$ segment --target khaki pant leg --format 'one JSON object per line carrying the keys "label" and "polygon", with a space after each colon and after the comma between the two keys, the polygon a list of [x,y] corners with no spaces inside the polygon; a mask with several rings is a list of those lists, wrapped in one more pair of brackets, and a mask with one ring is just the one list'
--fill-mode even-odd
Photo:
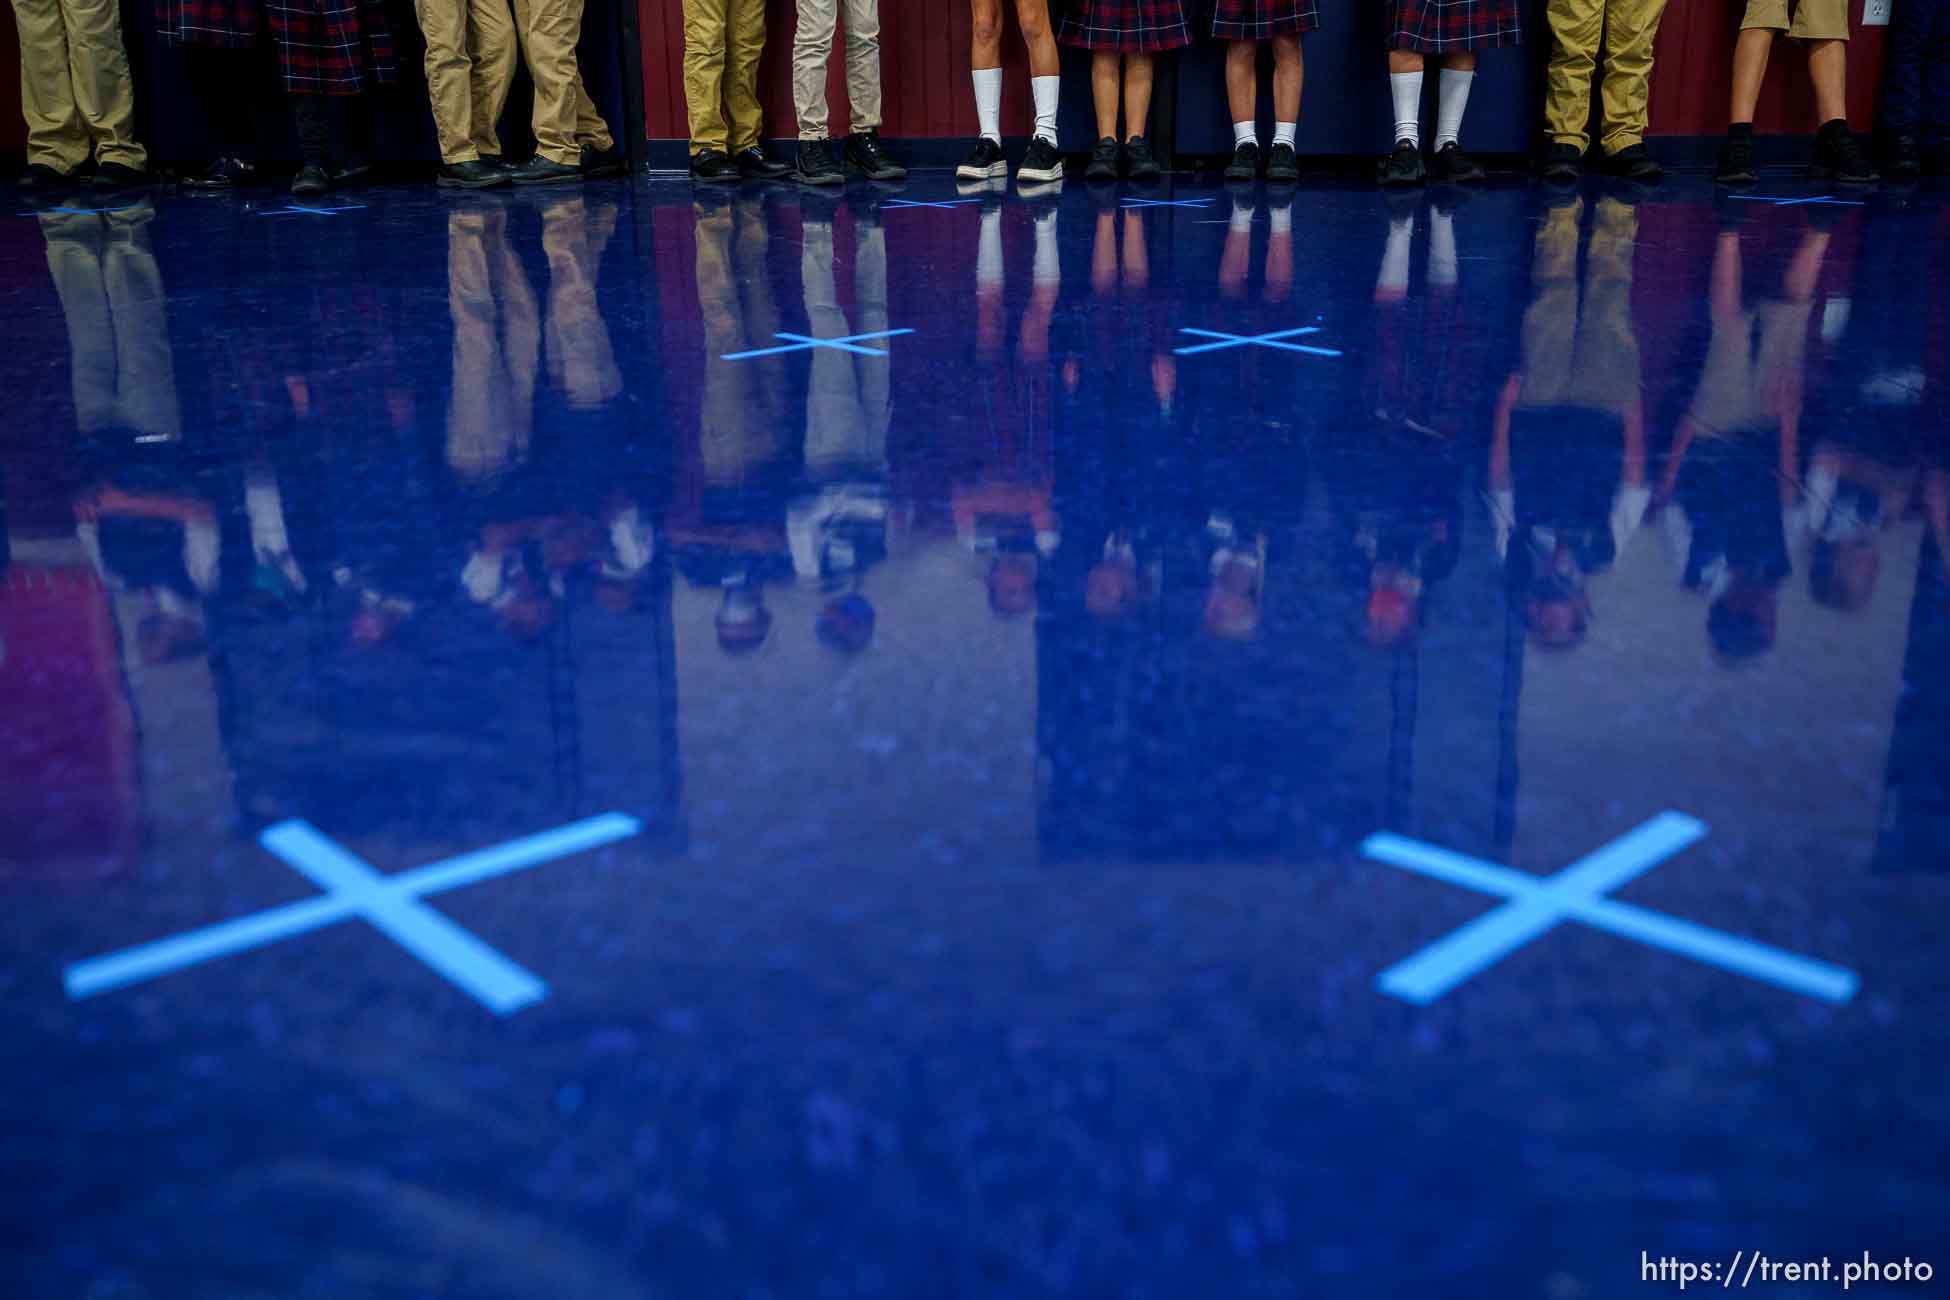
{"label": "khaki pant leg", "polygon": [[580,34],[584,5],[582,0],[515,0],[515,13],[534,86],[533,129],[539,155],[557,163],[573,165],[580,162],[580,148],[576,140],[577,91],[580,83],[576,49]]}
{"label": "khaki pant leg", "polygon": [[140,170],[146,167],[147,154],[134,136],[134,96],[127,56],[123,45],[118,0],[63,0],[73,95],[77,111],[92,138],[98,163],[116,163]]}
{"label": "khaki pant leg", "polygon": [[758,145],[763,129],[763,112],[757,96],[757,76],[765,42],[765,0],[730,0],[731,12],[728,27],[724,98],[729,127],[730,152],[734,154]]}
{"label": "khaki pant leg", "polygon": [[1573,145],[1583,151],[1589,144],[1588,124],[1591,105],[1591,86],[1605,23],[1605,0],[1547,0],[1546,15],[1554,38],[1548,67],[1545,97],[1545,116],[1548,135],[1554,143]]}
{"label": "khaki pant leg", "polygon": [[519,37],[510,0],[468,0],[467,49],[471,63],[468,141],[476,156],[499,156],[503,153],[497,130],[514,77],[518,59]]}
{"label": "khaki pant leg", "polygon": [[119,422],[144,434],[176,440],[183,430],[166,317],[166,296],[159,267],[146,231],[155,211],[146,203],[132,211],[105,214],[102,279],[113,322],[116,396]]}
{"label": "khaki pant leg", "polygon": [[1601,144],[1609,155],[1643,142],[1648,122],[1649,89],[1653,70],[1655,42],[1667,0],[1610,0],[1605,36],[1606,64],[1602,90],[1604,132]]}
{"label": "khaki pant leg", "polygon": [[727,66],[729,6],[742,0],[683,0],[685,45],[683,63],[692,152],[711,149],[729,153],[731,129],[725,109],[725,82]]}
{"label": "khaki pant leg", "polygon": [[472,125],[472,68],[468,48],[468,0],[416,0],[416,15],[425,43],[424,65],[429,97],[442,162],[452,165],[477,159],[479,155],[470,140]]}
{"label": "khaki pant leg", "polygon": [[71,76],[67,29],[60,0],[13,0],[21,55],[21,104],[28,130],[26,151],[29,164],[51,167],[69,173],[89,159],[90,145],[87,130],[78,111]]}
{"label": "khaki pant leg", "polygon": [[798,132],[802,140],[826,139],[829,134],[829,108],[826,91],[828,68],[841,0],[799,0],[792,56],[792,79]]}
{"label": "khaki pant leg", "polygon": [[849,127],[852,132],[876,130],[882,125],[882,99],[879,0],[846,0],[845,48],[849,101]]}

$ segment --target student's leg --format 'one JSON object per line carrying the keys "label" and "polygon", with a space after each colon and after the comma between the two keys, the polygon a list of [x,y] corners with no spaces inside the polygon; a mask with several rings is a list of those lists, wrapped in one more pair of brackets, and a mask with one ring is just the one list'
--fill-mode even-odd
{"label": "student's leg", "polygon": [[856,134],[879,129],[883,121],[882,102],[879,0],[846,0],[846,64],[849,100],[849,130]]}
{"label": "student's leg", "polygon": [[1304,75],[1303,47],[1299,33],[1281,33],[1272,38],[1275,65],[1274,80],[1274,106],[1276,124],[1297,123],[1301,106]]}
{"label": "student's leg", "polygon": [[[792,79],[798,134],[801,141],[825,140],[830,134],[826,83],[834,35],[839,15],[839,0],[798,0],[796,24],[791,57]],[[850,68],[855,35],[849,23],[847,42]]]}
{"label": "student's leg", "polygon": [[115,0],[62,0],[73,98],[78,113],[92,138],[97,163],[126,165],[139,171],[146,167],[147,153],[134,136],[134,98],[127,55],[123,44],[119,6]]}
{"label": "student's leg", "polygon": [[737,0],[683,0],[684,32],[684,75],[692,152],[708,148],[729,153],[729,128],[725,106],[725,85],[727,61],[728,9]]}
{"label": "student's leg", "polygon": [[1228,43],[1225,65],[1225,78],[1230,119],[1234,124],[1256,122],[1257,104],[1257,64],[1258,42],[1253,40],[1235,40]]}
{"label": "student's leg", "polygon": [[1149,136],[1147,127],[1154,77],[1155,57],[1149,53],[1131,53],[1124,57],[1124,119],[1126,136]]}
{"label": "student's leg", "polygon": [[1606,7],[1605,55],[1606,69],[1601,93],[1604,125],[1601,145],[1609,156],[1643,142],[1648,123],[1649,86],[1653,70],[1655,41],[1667,0],[1612,0]]}
{"label": "student's leg", "polygon": [[1477,64],[1475,51],[1458,51],[1443,56],[1438,88],[1438,119],[1434,146],[1438,150],[1448,143],[1458,143]]}
{"label": "student's leg", "polygon": [[519,43],[518,32],[509,0],[468,0],[466,49],[470,64],[468,141],[476,155],[501,156],[502,149],[497,130],[515,74]]}
{"label": "student's leg", "polygon": [[13,0],[21,54],[21,102],[28,129],[27,162],[70,173],[89,159],[90,141],[77,108],[71,77],[68,38],[60,0]]}
{"label": "student's leg", "polygon": [[300,148],[301,161],[306,165],[329,169],[331,157],[331,131],[332,111],[327,96],[295,93],[290,96],[292,117]]}
{"label": "student's leg", "polygon": [[1107,49],[1092,50],[1091,73],[1093,102],[1098,138],[1118,138],[1117,123],[1119,91],[1120,57],[1118,51]]}
{"label": "student's leg", "polygon": [[1846,66],[1847,44],[1845,40],[1832,39],[1810,42],[1808,50],[1809,71],[1815,92],[1819,121],[1824,123],[1846,118]]}
{"label": "student's leg", "polygon": [[972,33],[971,54],[971,68],[979,70],[1000,68],[1001,64],[1001,0],[971,0]]}
{"label": "student's leg", "polygon": [[1425,61],[1422,52],[1407,50],[1391,50],[1387,56],[1395,121],[1391,141],[1408,141],[1420,147],[1420,121]]}
{"label": "student's leg", "polygon": [[[1582,152],[1589,146],[1590,91],[1598,54],[1607,24],[1606,0],[1546,0],[1546,15],[1553,38],[1548,67],[1544,110],[1547,135],[1551,143],[1570,145]],[[1607,88],[1609,84],[1611,62],[1608,57]],[[1606,125],[1612,124],[1608,107]],[[1626,7],[1623,2],[1612,7]]]}
{"label": "student's leg", "polygon": [[1763,27],[1745,27],[1738,36],[1734,56],[1729,121],[1735,125],[1752,123],[1776,33],[1775,29]]}
{"label": "student's leg", "polygon": [[425,45],[424,66],[430,107],[442,162],[450,165],[477,160],[480,152],[475,145],[473,66],[468,49],[469,0],[416,0],[415,12]]}
{"label": "student's leg", "polygon": [[757,96],[757,76],[766,38],[765,0],[731,0],[730,8],[724,95],[730,126],[730,151],[734,154],[758,146],[763,128],[763,111]]}
{"label": "student's leg", "polygon": [[576,52],[583,20],[584,0],[514,0],[515,19],[523,35],[522,42],[535,92],[531,117],[537,156],[565,166],[579,166],[581,155],[575,132],[579,69]]}
{"label": "student's leg", "polygon": [[1028,52],[1032,78],[1060,76],[1060,59],[1050,22],[1047,0],[1015,0],[1018,20]]}

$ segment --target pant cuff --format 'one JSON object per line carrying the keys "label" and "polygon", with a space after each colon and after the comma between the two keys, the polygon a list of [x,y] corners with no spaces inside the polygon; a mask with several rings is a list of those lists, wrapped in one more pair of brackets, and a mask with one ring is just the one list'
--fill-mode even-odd
{"label": "pant cuff", "polygon": [[537,153],[550,161],[563,165],[575,166],[580,163],[580,151],[567,151],[559,149],[538,148]]}

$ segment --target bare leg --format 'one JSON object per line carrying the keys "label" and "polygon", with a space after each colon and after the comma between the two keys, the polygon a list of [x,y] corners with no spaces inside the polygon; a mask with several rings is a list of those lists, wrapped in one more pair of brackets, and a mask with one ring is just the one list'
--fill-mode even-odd
{"label": "bare leg", "polygon": [[1001,21],[1000,0],[971,0],[972,24],[971,67],[976,70],[1001,67]]}
{"label": "bare leg", "polygon": [[1444,69],[1466,72],[1474,72],[1477,66],[1477,54],[1473,51],[1458,51],[1442,56],[1441,62]]}
{"label": "bare leg", "polygon": [[1113,50],[1096,50],[1092,52],[1091,80],[1098,138],[1116,138],[1119,88],[1119,54]]}
{"label": "bare leg", "polygon": [[1776,32],[1769,29],[1750,28],[1741,31],[1736,44],[1729,120],[1733,123],[1752,123]]}
{"label": "bare leg", "polygon": [[1417,51],[1399,50],[1391,50],[1388,54],[1388,70],[1390,74],[1401,74],[1424,71],[1425,62],[1423,54]]}
{"label": "bare leg", "polygon": [[1225,77],[1229,110],[1233,122],[1256,121],[1256,83],[1258,42],[1249,40],[1229,42],[1225,65]]}
{"label": "bare leg", "polygon": [[1147,134],[1147,125],[1153,85],[1154,56],[1147,53],[1131,53],[1124,57],[1124,102],[1126,135],[1134,136]]}
{"label": "bare leg", "polygon": [[1810,43],[1808,54],[1809,71],[1816,95],[1819,121],[1824,123],[1846,117],[1846,43],[1838,39]]}
{"label": "bare leg", "polygon": [[1029,54],[1031,75],[1035,77],[1060,75],[1060,60],[1049,19],[1047,0],[1015,0],[1019,23]]}
{"label": "bare leg", "polygon": [[1299,119],[1304,75],[1304,66],[1301,40],[1297,34],[1289,33],[1274,36],[1272,40],[1275,62],[1274,91],[1275,121],[1296,123]]}

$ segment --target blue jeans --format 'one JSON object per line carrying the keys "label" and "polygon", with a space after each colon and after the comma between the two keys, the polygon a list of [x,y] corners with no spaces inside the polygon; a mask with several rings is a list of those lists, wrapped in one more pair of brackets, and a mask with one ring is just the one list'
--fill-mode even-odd
{"label": "blue jeans", "polygon": [[1950,0],[1897,0],[1893,17],[1883,97],[1884,125],[1894,135],[1921,135],[1928,144],[1950,144]]}

